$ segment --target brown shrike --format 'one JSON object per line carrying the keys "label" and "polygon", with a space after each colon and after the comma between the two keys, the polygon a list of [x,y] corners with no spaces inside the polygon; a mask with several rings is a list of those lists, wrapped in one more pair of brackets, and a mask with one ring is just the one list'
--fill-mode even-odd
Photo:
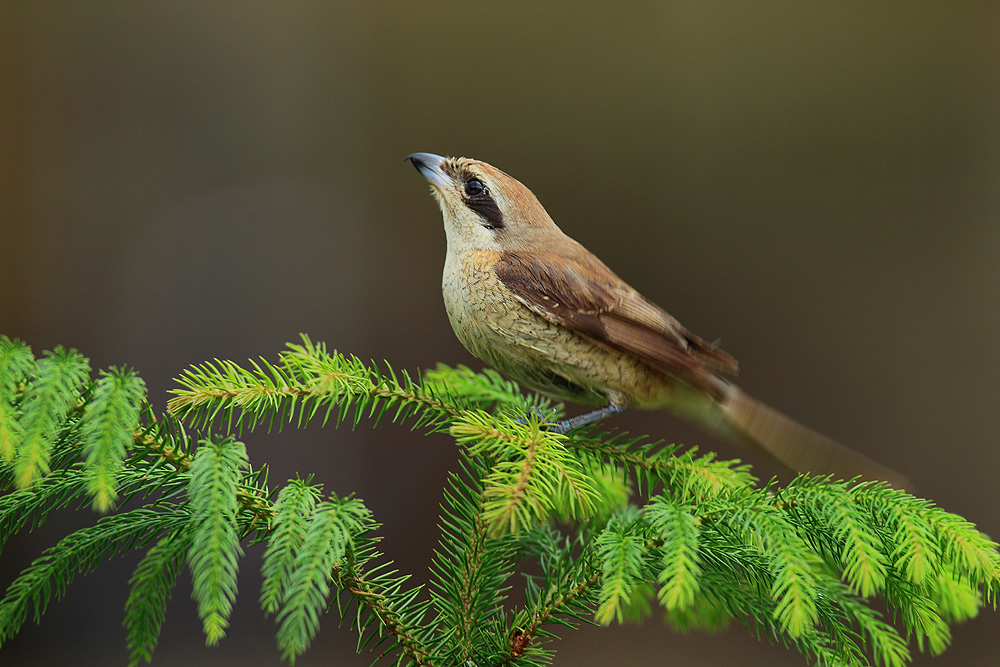
{"label": "brown shrike", "polygon": [[529,189],[505,173],[481,161],[416,152],[407,157],[428,181],[443,214],[448,247],[443,276],[443,295],[447,313],[457,337],[472,354],[512,380],[556,398],[603,406],[598,410],[548,426],[563,433],[629,407],[667,409],[711,431],[759,449],[793,471],[887,481],[900,488],[908,483],[900,474],[805,427],[751,397],[722,376],[738,370],[734,357],[688,331],[673,317],[629,286],[588,250],[562,232]]}

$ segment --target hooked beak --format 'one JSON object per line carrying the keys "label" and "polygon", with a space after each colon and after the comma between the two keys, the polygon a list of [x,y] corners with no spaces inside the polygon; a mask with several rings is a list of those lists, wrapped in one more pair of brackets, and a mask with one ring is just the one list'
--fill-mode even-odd
{"label": "hooked beak", "polygon": [[416,169],[434,186],[439,188],[443,188],[449,183],[450,179],[444,172],[443,167],[446,161],[445,157],[430,153],[417,152],[409,155],[404,159],[411,161]]}

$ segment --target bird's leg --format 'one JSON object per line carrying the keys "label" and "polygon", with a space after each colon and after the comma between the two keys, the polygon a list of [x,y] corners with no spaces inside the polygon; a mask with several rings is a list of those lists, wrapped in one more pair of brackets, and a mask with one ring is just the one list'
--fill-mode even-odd
{"label": "bird's leg", "polygon": [[610,404],[604,407],[564,420],[552,421],[536,408],[532,408],[528,414],[515,420],[519,423],[526,424],[531,416],[535,417],[544,429],[555,433],[564,434],[581,427],[602,420],[607,417],[623,412],[627,405]]}
{"label": "bird's leg", "polygon": [[625,410],[626,405],[610,404],[606,406],[571,418],[546,425],[548,431],[564,434],[581,427],[596,422],[613,415],[619,414]]}

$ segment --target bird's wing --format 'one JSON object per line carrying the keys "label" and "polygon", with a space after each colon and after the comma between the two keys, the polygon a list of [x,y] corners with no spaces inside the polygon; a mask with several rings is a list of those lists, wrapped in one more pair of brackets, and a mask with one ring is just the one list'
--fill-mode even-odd
{"label": "bird's wing", "polygon": [[575,245],[571,254],[546,253],[544,258],[533,252],[504,252],[493,269],[503,284],[531,309],[551,321],[568,328],[602,346],[634,355],[647,364],[693,386],[715,393],[719,386],[716,371],[736,373],[737,363],[731,356],[689,332],[665,311],[643,297],[581,246]]}

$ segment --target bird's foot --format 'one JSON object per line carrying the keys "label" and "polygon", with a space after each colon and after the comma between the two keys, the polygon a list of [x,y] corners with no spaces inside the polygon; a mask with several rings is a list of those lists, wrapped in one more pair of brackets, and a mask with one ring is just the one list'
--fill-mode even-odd
{"label": "bird's foot", "polygon": [[523,417],[517,418],[514,421],[520,424],[526,424],[533,420],[537,421],[542,429],[561,433],[565,433],[559,429],[569,420],[554,420],[537,408],[533,406],[525,413]]}
{"label": "bird's foot", "polygon": [[547,431],[564,435],[576,429],[604,419],[604,418],[621,413],[625,410],[625,406],[610,404],[601,408],[564,420],[550,421],[536,409],[532,409],[527,417],[516,419],[520,423],[527,423],[530,416],[534,416]]}

